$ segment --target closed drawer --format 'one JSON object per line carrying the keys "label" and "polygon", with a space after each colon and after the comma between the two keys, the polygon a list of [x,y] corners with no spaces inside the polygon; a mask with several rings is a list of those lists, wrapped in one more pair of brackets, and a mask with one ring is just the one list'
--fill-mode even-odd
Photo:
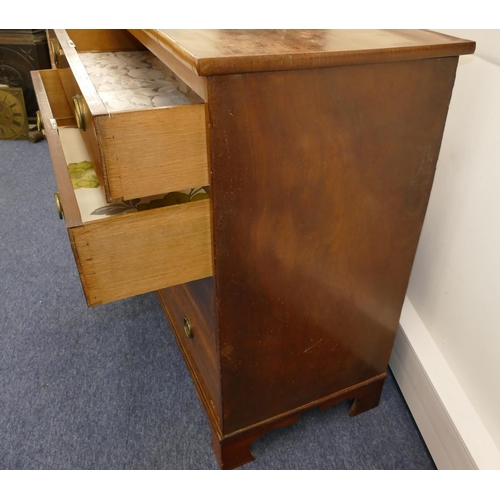
{"label": "closed drawer", "polygon": [[126,200],[209,184],[207,149],[205,105],[202,99],[189,88],[125,30],[54,30],[51,40],[59,74],[68,102],[72,104],[72,110],[99,178],[104,188],[107,200]]}
{"label": "closed drawer", "polygon": [[[97,179],[92,174],[90,164],[85,163],[87,151],[80,134],[76,128],[69,104],[65,99],[58,73],[52,70],[32,72],[33,80],[46,137],[48,141],[59,191],[59,196],[71,244],[88,305],[92,306],[206,277],[212,275],[210,212],[209,198],[168,206],[161,206],[167,197],[156,197],[119,203],[107,204],[102,190],[92,188]],[[92,205],[100,195],[104,206],[97,209]],[[70,177],[70,170],[77,171],[77,179]]]}
{"label": "closed drawer", "polygon": [[215,337],[215,323],[214,314],[215,302],[213,282],[213,278],[209,278],[159,290],[157,293],[163,308],[167,316],[182,353],[191,372],[201,398],[207,409],[214,416],[212,420],[220,424],[222,409],[219,361],[217,343]]}

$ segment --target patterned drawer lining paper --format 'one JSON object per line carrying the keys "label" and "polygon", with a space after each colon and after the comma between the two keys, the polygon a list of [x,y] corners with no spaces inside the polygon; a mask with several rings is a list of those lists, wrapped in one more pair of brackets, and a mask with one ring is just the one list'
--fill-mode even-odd
{"label": "patterned drawer lining paper", "polygon": [[183,82],[158,59],[148,51],[133,51],[127,52],[80,53],[79,56],[95,88],[109,112],[128,111],[153,107],[163,107],[199,103],[203,103],[202,99]]}
{"label": "patterned drawer lining paper", "polygon": [[206,191],[202,188],[195,188],[188,190],[172,192],[167,194],[148,197],[126,201],[107,203],[104,190],[100,185],[81,136],[79,129],[72,127],[59,127],[59,134],[65,158],[73,185],[82,220],[84,222],[101,219],[109,216],[134,212],[208,198]]}

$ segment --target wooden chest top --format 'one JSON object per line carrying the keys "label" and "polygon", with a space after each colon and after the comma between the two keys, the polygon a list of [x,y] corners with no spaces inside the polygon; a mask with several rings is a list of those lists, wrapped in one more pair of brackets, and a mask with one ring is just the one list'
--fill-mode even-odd
{"label": "wooden chest top", "polygon": [[158,30],[145,30],[163,46],[197,74],[202,76],[263,71],[338,66],[454,56],[472,53],[475,47],[474,42],[426,30],[290,30],[286,29],[244,30],[179,30],[162,29]]}

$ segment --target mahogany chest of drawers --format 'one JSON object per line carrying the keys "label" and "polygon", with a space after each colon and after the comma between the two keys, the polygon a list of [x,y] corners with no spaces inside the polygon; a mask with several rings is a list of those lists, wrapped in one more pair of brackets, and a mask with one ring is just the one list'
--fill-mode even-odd
{"label": "mahogany chest of drawers", "polygon": [[[49,30],[53,69],[33,74],[43,124],[52,154],[62,209],[89,306],[156,290],[208,416],[213,437],[212,446],[221,468],[235,468],[253,459],[250,444],[268,430],[294,422],[302,411],[318,406],[324,409],[344,399],[354,400],[349,413],[354,416],[378,404],[432,184],[459,55],[474,52],[475,43],[427,31],[386,30]],[[71,171],[86,169],[99,187],[104,206],[83,217],[82,191]],[[73,162],[73,146],[64,143],[69,136],[80,142],[81,157]],[[200,199],[190,195],[202,188],[206,194]]]}

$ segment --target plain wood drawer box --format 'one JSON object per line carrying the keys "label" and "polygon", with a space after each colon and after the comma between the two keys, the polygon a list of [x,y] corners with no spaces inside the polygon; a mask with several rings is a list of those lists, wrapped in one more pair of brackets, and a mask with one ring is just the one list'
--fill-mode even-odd
{"label": "plain wood drawer box", "polygon": [[59,191],[58,195],[61,203],[71,244],[86,297],[89,306],[105,303],[206,277],[213,274],[212,266],[210,216],[210,200],[206,199],[119,215],[114,215],[96,220],[84,221],[68,169],[67,153],[63,138],[69,133],[81,143],[80,147],[86,150],[71,113],[70,105],[65,99],[58,73],[52,70],[32,72],[34,84],[46,137],[48,141]]}
{"label": "plain wood drawer box", "polygon": [[[73,112],[98,176],[105,190],[107,200],[126,200],[209,184],[206,130],[205,103],[125,30],[51,30],[52,61],[59,74],[68,102],[72,103]],[[127,66],[127,57],[137,66]],[[131,106],[122,106],[126,101]]]}

